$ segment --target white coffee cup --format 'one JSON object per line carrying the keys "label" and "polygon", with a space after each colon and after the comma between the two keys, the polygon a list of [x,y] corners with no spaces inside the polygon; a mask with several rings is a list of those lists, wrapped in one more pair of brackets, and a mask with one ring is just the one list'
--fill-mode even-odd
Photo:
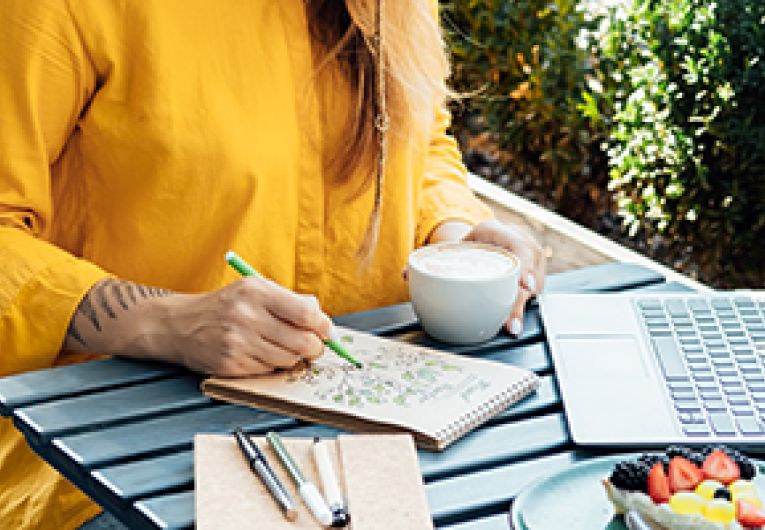
{"label": "white coffee cup", "polygon": [[459,344],[471,344],[485,341],[494,337],[507,319],[518,293],[520,266],[518,258],[508,251],[493,245],[471,242],[449,242],[430,245],[416,250],[409,255],[407,270],[410,296],[415,311],[425,332],[441,341]]}

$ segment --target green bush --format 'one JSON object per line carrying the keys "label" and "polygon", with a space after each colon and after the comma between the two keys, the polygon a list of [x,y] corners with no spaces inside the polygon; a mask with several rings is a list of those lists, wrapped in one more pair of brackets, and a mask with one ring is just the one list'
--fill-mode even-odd
{"label": "green bush", "polygon": [[[592,29],[596,23],[577,7],[578,0],[442,0],[442,11],[453,64],[453,86],[460,93],[471,94],[466,100],[467,109],[482,116],[495,144],[500,148],[500,161],[511,180],[522,179],[530,188],[552,190],[551,198],[558,209],[567,215],[581,219],[592,214],[591,201],[603,196],[608,177],[606,160],[600,146],[604,138],[603,129],[589,116],[600,117],[597,107],[587,116],[576,109],[581,106],[594,106],[599,99],[584,99],[583,95],[599,85],[588,50],[578,45],[583,30]],[[457,116],[456,127],[466,127]]]}
{"label": "green bush", "polygon": [[628,8],[615,11],[604,37],[600,66],[608,75],[608,86],[615,86],[600,106],[612,109],[612,116],[602,117],[597,108],[589,110],[589,118],[609,121],[608,157],[611,168],[611,189],[616,193],[619,209],[633,232],[643,232],[649,237],[658,233],[673,243],[673,252],[687,256],[701,268],[701,278],[721,286],[761,286],[765,284],[765,2],[761,0],[654,0],[633,0]]}

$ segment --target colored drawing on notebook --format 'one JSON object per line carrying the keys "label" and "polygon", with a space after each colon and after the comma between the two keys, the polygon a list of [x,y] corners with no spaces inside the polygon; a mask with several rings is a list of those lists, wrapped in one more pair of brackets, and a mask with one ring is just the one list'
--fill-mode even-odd
{"label": "colored drawing on notebook", "polygon": [[440,355],[434,355],[402,345],[387,343],[375,343],[370,346],[354,346],[352,354],[365,365],[360,369],[345,363],[319,361],[310,365],[306,364],[290,372],[286,379],[287,383],[304,385],[310,388],[315,399],[361,408],[370,405],[391,405],[406,407],[457,395],[469,403],[472,394],[489,386],[489,382],[473,374],[464,373],[463,367]]}

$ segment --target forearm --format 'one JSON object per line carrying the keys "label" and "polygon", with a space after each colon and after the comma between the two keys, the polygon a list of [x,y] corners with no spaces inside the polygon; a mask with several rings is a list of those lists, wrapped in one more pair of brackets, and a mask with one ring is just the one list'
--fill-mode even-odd
{"label": "forearm", "polygon": [[106,279],[93,286],[83,298],[77,308],[70,322],[62,349],[73,351],[83,351],[140,358],[173,361],[170,357],[171,352],[164,350],[159,332],[167,297],[184,297],[164,289],[146,286],[123,280],[113,279]]}

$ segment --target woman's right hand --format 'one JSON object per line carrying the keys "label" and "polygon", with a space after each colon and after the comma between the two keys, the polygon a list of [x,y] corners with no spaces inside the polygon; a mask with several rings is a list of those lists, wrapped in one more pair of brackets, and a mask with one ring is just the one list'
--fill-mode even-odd
{"label": "woman's right hand", "polygon": [[[81,304],[72,321],[80,340],[71,340],[68,334],[65,347],[70,349],[103,352],[117,355],[174,362],[195,371],[220,376],[244,376],[267,373],[279,368],[291,368],[303,359],[315,359],[324,352],[323,340],[334,334],[330,318],[321,311],[315,297],[297,294],[268,280],[260,278],[245,278],[212,292],[200,294],[175,294],[118,280],[106,280],[93,287]],[[131,296],[145,291],[149,296]],[[87,303],[90,297],[94,298],[94,303]],[[104,309],[104,299],[109,310]]]}
{"label": "woman's right hand", "polygon": [[167,349],[175,355],[175,361],[195,371],[224,376],[238,376],[267,373],[279,368],[291,368],[303,359],[317,359],[324,351],[323,339],[329,338],[332,327],[329,317],[322,312],[315,297],[299,295],[271,281],[259,278],[245,278],[215,291],[200,295],[180,295],[176,301],[171,297],[164,298],[166,311],[160,323],[167,333]]}

